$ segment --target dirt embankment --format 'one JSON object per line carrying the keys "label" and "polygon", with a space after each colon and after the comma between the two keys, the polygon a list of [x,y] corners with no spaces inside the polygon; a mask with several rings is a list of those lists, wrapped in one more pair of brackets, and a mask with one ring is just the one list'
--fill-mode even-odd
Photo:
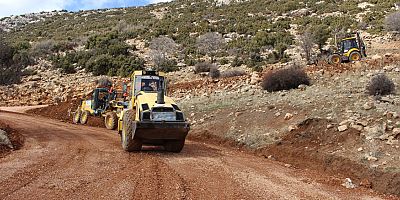
{"label": "dirt embankment", "polygon": [[337,132],[334,128],[326,129],[330,123],[329,121],[320,119],[309,119],[300,124],[299,129],[295,130],[284,137],[283,140],[259,151],[263,155],[267,157],[269,156],[273,159],[287,163],[293,164],[297,167],[323,171],[333,175],[338,175],[342,177],[351,177],[352,181],[359,186],[370,188],[380,192],[398,195],[400,195],[400,173],[396,172],[392,172],[378,168],[372,168],[362,163],[358,160],[352,160],[336,154],[336,151],[340,151],[342,147],[358,147],[362,141],[359,131],[352,129],[342,132]]}
{"label": "dirt embankment", "polygon": [[332,122],[322,119],[308,119],[301,123],[297,130],[290,132],[280,141],[257,150],[248,148],[242,144],[217,135],[212,133],[208,130],[200,129],[194,129],[189,137],[192,140],[206,142],[238,148],[242,151],[250,152],[268,159],[279,161],[304,170],[310,170],[336,177],[328,181],[336,185],[341,185],[346,178],[350,178],[356,187],[362,187],[368,189],[372,189],[378,192],[400,196],[400,173],[386,170],[381,168],[372,168],[358,160],[354,160],[335,154],[335,150],[338,150],[342,147],[347,147],[351,146],[355,147],[359,146],[362,141],[360,134],[356,129],[350,129],[340,133],[333,128],[329,129],[325,128]]}
{"label": "dirt embankment", "polygon": [[[72,123],[72,118],[73,114],[77,108],[79,106],[80,102],[79,100],[73,100],[71,101],[63,102],[56,105],[50,105],[46,107],[29,110],[26,112],[29,114],[42,116],[47,117],[53,119],[57,119],[66,122]],[[88,126],[99,127],[105,127],[104,123],[103,118],[99,117],[89,116],[87,124]]]}
{"label": "dirt embankment", "polygon": [[11,143],[13,147],[14,148],[11,148],[5,145],[0,144],[0,158],[4,157],[6,155],[13,150],[17,150],[21,148],[22,148],[25,139],[24,138],[18,131],[13,129],[9,126],[4,123],[0,121],[0,129],[6,132],[6,134]]}

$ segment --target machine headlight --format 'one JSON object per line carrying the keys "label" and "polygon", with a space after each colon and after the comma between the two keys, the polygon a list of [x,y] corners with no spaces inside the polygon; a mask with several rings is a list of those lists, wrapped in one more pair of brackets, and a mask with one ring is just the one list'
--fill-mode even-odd
{"label": "machine headlight", "polygon": [[174,121],[176,120],[176,116],[175,112],[153,112],[152,115],[152,120],[157,121]]}
{"label": "machine headlight", "polygon": [[142,112],[142,120],[150,120],[150,112],[149,111],[146,111]]}
{"label": "machine headlight", "polygon": [[184,121],[184,116],[182,112],[176,112],[176,120],[179,121]]}

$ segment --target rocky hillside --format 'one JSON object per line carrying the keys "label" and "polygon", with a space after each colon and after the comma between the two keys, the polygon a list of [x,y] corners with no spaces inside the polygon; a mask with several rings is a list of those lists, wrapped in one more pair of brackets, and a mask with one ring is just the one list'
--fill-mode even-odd
{"label": "rocky hillside", "polygon": [[[4,36],[6,40],[17,45],[29,43],[35,50],[35,44],[51,41],[50,53],[57,53],[74,50],[91,49],[91,45],[87,43],[90,38],[97,40],[103,37],[109,37],[133,41],[130,51],[134,54],[148,54],[146,62],[150,62],[150,52],[140,48],[138,43],[143,43],[146,48],[152,40],[160,36],[166,36],[172,39],[179,47],[172,57],[182,66],[193,65],[200,60],[204,59],[204,53],[208,56],[207,52],[199,53],[197,42],[198,37],[208,32],[218,32],[227,44],[220,47],[223,51],[214,52],[221,64],[228,63],[235,66],[243,64],[254,69],[258,69],[269,63],[284,62],[301,59],[298,48],[300,35],[308,29],[315,33],[316,44],[324,46],[332,43],[330,39],[335,33],[359,30],[365,32],[366,37],[372,39],[377,36],[386,34],[384,19],[388,14],[394,12],[398,9],[396,0],[384,1],[367,0],[363,1],[325,1],[309,0],[300,2],[289,0],[275,1],[271,0],[231,1],[214,1],[210,0],[196,1],[177,1],[152,5],[144,7],[135,7],[123,9],[113,9],[82,11],[74,13],[64,12],[52,12],[9,17],[1,19],[2,29],[7,31]],[[82,62],[70,61],[84,67]],[[114,73],[107,71],[102,73]]]}
{"label": "rocky hillside", "polygon": [[400,53],[396,41],[400,37],[394,32],[386,32],[385,17],[396,11],[398,7],[395,1],[321,1],[311,0],[299,2],[288,0],[274,1],[270,0],[232,1],[177,1],[141,7],[135,7],[123,9],[109,9],[74,12],[60,11],[46,12],[7,17],[0,20],[1,37],[11,46],[10,62],[0,65],[1,86],[0,99],[2,105],[48,104],[79,96],[90,90],[98,76],[106,75],[116,77],[126,77],[134,70],[152,67],[164,71],[171,72],[170,76],[174,83],[203,78],[204,73],[195,74],[198,65],[204,62],[214,62],[212,66],[222,72],[235,71],[260,78],[263,74],[255,73],[294,64],[307,64],[301,46],[303,34],[310,32],[312,39],[312,56],[316,59],[323,49],[328,49],[333,43],[333,35],[359,30],[366,41],[370,57],[378,60],[388,53]]}

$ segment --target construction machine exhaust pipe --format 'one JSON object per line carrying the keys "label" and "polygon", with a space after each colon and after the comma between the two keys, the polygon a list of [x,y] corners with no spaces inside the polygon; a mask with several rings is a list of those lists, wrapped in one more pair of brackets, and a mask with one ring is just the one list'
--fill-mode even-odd
{"label": "construction machine exhaust pipe", "polygon": [[159,91],[158,89],[157,98],[157,104],[164,104],[165,103],[164,98],[164,89],[160,89]]}

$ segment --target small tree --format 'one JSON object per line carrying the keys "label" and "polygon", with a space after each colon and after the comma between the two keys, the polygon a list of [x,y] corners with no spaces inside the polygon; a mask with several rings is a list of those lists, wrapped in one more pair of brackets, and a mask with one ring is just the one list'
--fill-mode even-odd
{"label": "small tree", "polygon": [[387,30],[391,31],[395,31],[400,32],[400,13],[399,11],[388,15],[385,20],[385,25]]}
{"label": "small tree", "polygon": [[308,28],[300,37],[300,46],[304,52],[304,54],[303,55],[306,60],[308,64],[311,64],[311,59],[313,54],[313,50],[314,42],[312,34],[310,30]]}
{"label": "small tree", "polygon": [[317,44],[320,51],[322,52],[322,49],[324,45],[325,45],[327,41],[330,36],[330,35],[329,27],[326,25],[321,24],[323,25],[318,25],[313,27],[312,29],[312,33],[314,42],[315,43]]}
{"label": "small tree", "polygon": [[178,46],[173,39],[170,38],[166,36],[160,36],[158,37],[153,39],[150,43],[151,54],[151,58],[157,69],[161,69],[164,68],[163,65],[168,64],[172,63],[171,62],[168,58],[175,54],[178,48]]}
{"label": "small tree", "polygon": [[221,34],[220,34],[216,32],[211,32],[207,33],[198,37],[196,42],[197,46],[198,49],[200,53],[203,53],[211,57],[211,61],[213,64],[215,60],[214,58],[219,51],[223,48],[224,48],[225,44],[226,44],[224,39]]}

